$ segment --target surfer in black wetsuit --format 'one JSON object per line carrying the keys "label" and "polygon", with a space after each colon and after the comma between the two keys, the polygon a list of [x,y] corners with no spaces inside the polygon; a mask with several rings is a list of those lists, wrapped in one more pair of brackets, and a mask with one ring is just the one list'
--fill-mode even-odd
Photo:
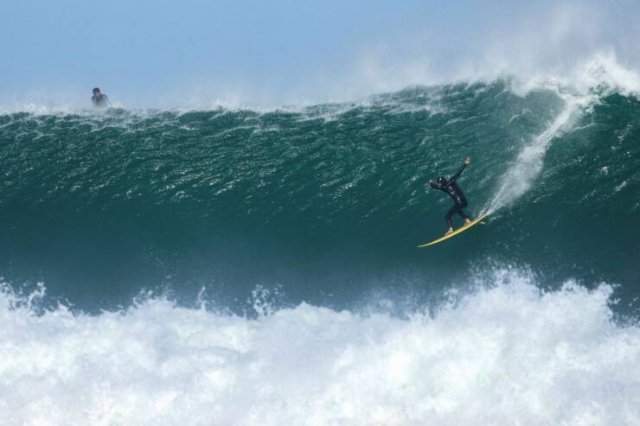
{"label": "surfer in black wetsuit", "polygon": [[467,201],[462,191],[456,181],[464,170],[470,163],[470,158],[466,157],[462,166],[453,176],[448,179],[442,176],[437,178],[435,181],[430,181],[429,184],[431,188],[440,190],[447,193],[454,200],[454,206],[446,213],[446,218],[449,228],[445,235],[453,232],[453,226],[452,217],[456,213],[465,219],[465,225],[471,222],[470,216],[465,213],[463,209],[467,206]]}
{"label": "surfer in black wetsuit", "polygon": [[95,107],[106,107],[109,105],[109,101],[107,95],[103,93],[102,93],[100,89],[96,87],[92,90],[93,95],[91,99]]}

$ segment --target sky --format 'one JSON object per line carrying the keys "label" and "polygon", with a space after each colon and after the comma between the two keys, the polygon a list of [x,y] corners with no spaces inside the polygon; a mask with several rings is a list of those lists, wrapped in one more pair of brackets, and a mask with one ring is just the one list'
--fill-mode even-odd
{"label": "sky", "polygon": [[640,16],[639,0],[526,1],[434,0],[184,0],[179,2],[164,0],[7,0],[0,2],[0,102],[85,102],[93,86],[100,86],[112,99],[129,106],[155,106],[227,103],[252,104],[321,102],[350,99],[418,84],[435,84],[462,78],[490,77],[505,73],[563,72],[597,52],[605,52],[627,67],[635,68],[640,62],[636,46],[640,32],[633,16]]}

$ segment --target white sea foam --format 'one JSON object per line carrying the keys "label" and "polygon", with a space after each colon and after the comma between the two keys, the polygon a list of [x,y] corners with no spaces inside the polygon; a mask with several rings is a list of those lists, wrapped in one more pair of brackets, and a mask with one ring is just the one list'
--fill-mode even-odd
{"label": "white sea foam", "polygon": [[605,284],[592,291],[568,282],[560,290],[545,293],[536,288],[531,277],[512,271],[501,271],[492,276],[493,286],[485,286],[441,307],[435,315],[413,314],[409,320],[382,314],[365,315],[302,304],[291,309],[278,309],[254,319],[179,307],[165,300],[151,299],[122,312],[104,312],[98,315],[73,314],[63,306],[36,316],[29,301],[17,299],[6,291],[0,297],[0,425],[318,425],[458,425],[481,424],[504,425],[640,425],[640,327],[614,325],[608,304],[612,289]]}

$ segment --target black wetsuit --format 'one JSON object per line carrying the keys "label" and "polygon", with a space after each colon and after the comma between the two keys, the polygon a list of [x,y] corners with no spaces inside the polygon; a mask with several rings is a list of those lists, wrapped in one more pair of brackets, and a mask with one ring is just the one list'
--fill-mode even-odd
{"label": "black wetsuit", "polygon": [[99,94],[94,94],[91,99],[95,107],[107,107],[109,104],[108,96],[102,93],[97,93]]}
{"label": "black wetsuit", "polygon": [[446,220],[450,228],[453,228],[452,216],[457,213],[464,219],[471,219],[463,210],[467,205],[467,201],[462,191],[456,182],[457,179],[466,167],[465,163],[459,170],[459,171],[450,178],[441,183],[435,182],[430,182],[431,187],[445,192],[453,199],[454,205],[446,214]]}

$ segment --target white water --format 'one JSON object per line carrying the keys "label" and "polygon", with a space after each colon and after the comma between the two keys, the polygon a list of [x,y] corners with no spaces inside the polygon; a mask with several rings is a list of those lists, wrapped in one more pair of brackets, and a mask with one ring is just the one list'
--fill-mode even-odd
{"label": "white water", "polygon": [[540,293],[529,276],[513,271],[498,271],[491,279],[495,286],[475,291],[440,309],[436,316],[415,315],[408,321],[383,314],[363,315],[304,305],[252,319],[194,309],[179,308],[164,300],[150,300],[124,312],[105,312],[97,316],[73,315],[62,307],[39,316],[6,291],[0,297],[0,423],[4,425],[490,425],[640,425],[640,328],[613,325],[608,302],[612,288],[604,284],[592,292],[568,282],[559,292]]}

